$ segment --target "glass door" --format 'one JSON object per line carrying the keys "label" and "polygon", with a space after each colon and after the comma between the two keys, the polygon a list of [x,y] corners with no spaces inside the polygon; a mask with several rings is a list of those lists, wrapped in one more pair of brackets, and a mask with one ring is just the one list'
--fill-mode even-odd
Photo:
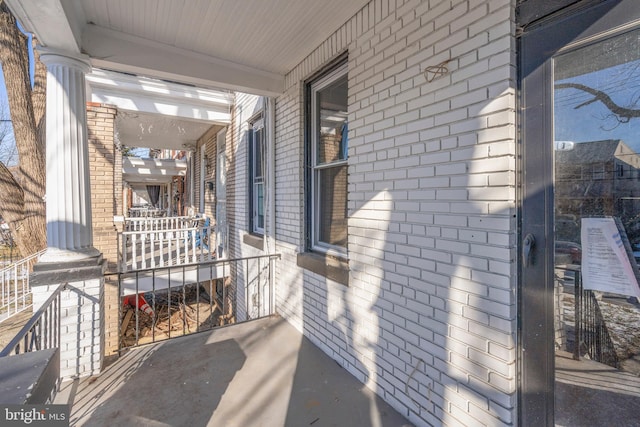
{"label": "glass door", "polygon": [[577,14],[568,15],[524,35],[521,40],[522,161],[519,316],[520,425],[602,426],[634,424],[640,417],[640,296],[638,261],[640,257],[640,9],[635,1],[609,1]]}
{"label": "glass door", "polygon": [[[634,381],[640,374],[640,293],[636,255],[640,257],[640,29],[632,27],[560,52],[553,57],[554,179],[554,320],[556,425],[608,425],[623,409],[617,406],[631,393],[640,402],[640,380]],[[628,385],[636,390],[625,390]]]}

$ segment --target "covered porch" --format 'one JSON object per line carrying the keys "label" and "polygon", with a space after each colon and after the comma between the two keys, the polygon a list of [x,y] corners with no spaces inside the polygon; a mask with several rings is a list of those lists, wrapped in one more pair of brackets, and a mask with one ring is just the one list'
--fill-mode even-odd
{"label": "covered porch", "polygon": [[[75,331],[59,334],[60,376],[76,379],[64,387],[75,424],[84,425],[406,425],[404,418],[391,418],[389,404],[416,425],[470,425],[500,426],[553,424],[553,403],[530,413],[522,410],[523,397],[553,395],[553,383],[544,391],[521,382],[520,303],[520,194],[518,26],[521,15],[545,0],[399,0],[253,1],[245,8],[230,0],[142,3],[119,0],[7,0],[11,10],[44,47],[41,57],[48,67],[47,122],[47,206],[48,250],[37,272],[38,302],[57,295],[64,314],[59,323]],[[263,283],[273,284],[273,313],[283,317],[265,319],[129,350],[115,363],[106,365],[104,355],[122,335],[107,314],[121,307],[121,289],[104,275],[106,264],[117,258],[118,245],[104,246],[101,238],[118,226],[123,206],[93,208],[91,198],[100,193],[86,165],[89,135],[82,133],[94,116],[82,116],[87,106],[98,110],[113,105],[127,114],[104,111],[120,130],[119,137],[158,139],[157,130],[174,122],[157,116],[167,115],[166,98],[175,83],[194,89],[184,91],[190,126],[168,126],[179,143],[172,150],[192,152],[190,169],[184,178],[202,185],[188,191],[198,210],[214,219],[216,255],[226,261],[278,255],[279,265],[265,275],[260,265],[235,269],[237,313],[261,310]],[[202,115],[193,106],[204,90],[233,91],[235,98],[212,100],[222,118]],[[105,78],[105,90],[90,76],[97,71],[127,76],[120,84]],[[198,121],[207,122],[207,132],[179,140]],[[129,86],[140,101],[127,106],[120,90]],[[331,370],[350,385],[332,387]],[[137,310],[135,341],[139,341],[141,310]],[[174,310],[167,286],[167,313],[182,314]],[[68,177],[69,186],[58,186],[59,176]],[[205,285],[215,291],[224,279]],[[117,171],[118,152],[112,152]]]}

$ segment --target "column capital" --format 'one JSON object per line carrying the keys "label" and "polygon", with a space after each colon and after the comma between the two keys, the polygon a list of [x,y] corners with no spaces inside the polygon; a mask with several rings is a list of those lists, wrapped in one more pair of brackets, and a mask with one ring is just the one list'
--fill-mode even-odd
{"label": "column capital", "polygon": [[82,54],[77,54],[59,50],[41,47],[37,49],[40,55],[40,59],[49,69],[51,66],[60,65],[70,67],[82,72],[86,74],[91,71],[92,66],[91,65],[89,56]]}

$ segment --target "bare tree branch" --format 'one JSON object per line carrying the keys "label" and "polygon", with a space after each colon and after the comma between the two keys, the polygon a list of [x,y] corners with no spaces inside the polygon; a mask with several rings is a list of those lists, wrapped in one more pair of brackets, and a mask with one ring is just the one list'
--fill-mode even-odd
{"label": "bare tree branch", "polygon": [[588,93],[594,96],[594,98],[584,102],[574,108],[577,109],[595,102],[600,101],[615,115],[617,120],[623,123],[627,123],[632,118],[640,117],[640,109],[633,109],[620,106],[613,101],[610,96],[604,92],[582,84],[574,83],[559,83],[554,86],[557,89],[574,88]]}

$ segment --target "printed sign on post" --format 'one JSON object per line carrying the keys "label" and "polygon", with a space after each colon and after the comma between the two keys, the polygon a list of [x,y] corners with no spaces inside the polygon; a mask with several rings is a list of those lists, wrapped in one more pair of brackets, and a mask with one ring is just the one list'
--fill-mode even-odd
{"label": "printed sign on post", "polygon": [[582,218],[581,236],[582,246],[582,276],[584,289],[603,291],[623,295],[640,297],[640,288],[626,248],[618,226],[613,218]]}

